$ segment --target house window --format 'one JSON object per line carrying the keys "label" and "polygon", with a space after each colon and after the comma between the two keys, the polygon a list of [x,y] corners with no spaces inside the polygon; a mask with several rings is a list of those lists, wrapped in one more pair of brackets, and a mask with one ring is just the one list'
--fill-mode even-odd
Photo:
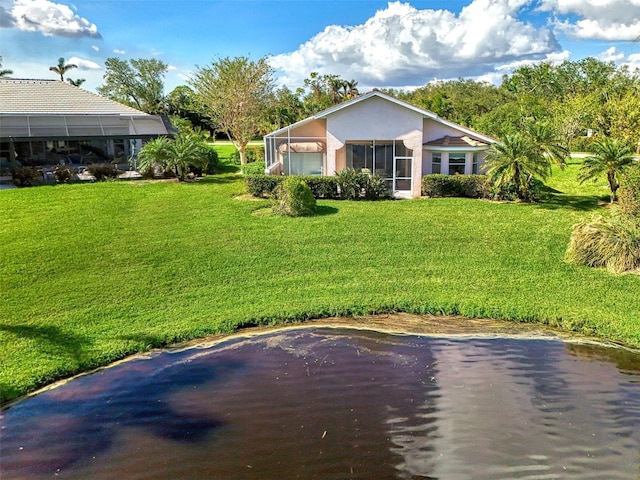
{"label": "house window", "polygon": [[322,169],[324,157],[324,153],[297,153],[291,152],[284,155],[285,172],[290,175],[305,175],[318,176],[322,175]]}
{"label": "house window", "polygon": [[449,175],[465,174],[465,167],[466,157],[465,153],[449,153]]}
{"label": "house window", "polygon": [[432,174],[440,174],[441,172],[441,153],[439,152],[433,152],[432,155],[432,171],[431,169]]}
{"label": "house window", "polygon": [[477,152],[473,153],[472,173],[475,174],[479,174],[479,167],[478,158],[478,154]]}
{"label": "house window", "polygon": [[373,142],[362,142],[358,143],[348,143],[346,152],[347,156],[347,167],[360,171],[364,169],[368,170],[372,173],[374,169],[373,164]]}

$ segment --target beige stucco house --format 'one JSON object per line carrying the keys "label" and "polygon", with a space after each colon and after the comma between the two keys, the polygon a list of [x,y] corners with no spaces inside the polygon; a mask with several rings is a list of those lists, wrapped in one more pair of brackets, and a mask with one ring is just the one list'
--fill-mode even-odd
{"label": "beige stucco house", "polygon": [[421,180],[424,175],[433,173],[454,174],[466,174],[479,173],[488,149],[495,140],[465,127],[443,119],[433,113],[410,104],[377,90],[368,93],[328,109],[296,123],[273,132],[265,136],[266,174],[305,175],[333,175],[342,169],[349,168],[379,175],[386,179],[395,196],[399,198],[419,197],[421,193]]}

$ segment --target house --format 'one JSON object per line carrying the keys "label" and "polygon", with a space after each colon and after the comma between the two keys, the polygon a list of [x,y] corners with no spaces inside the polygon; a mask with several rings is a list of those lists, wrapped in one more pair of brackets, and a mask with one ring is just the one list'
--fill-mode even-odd
{"label": "house", "polygon": [[351,168],[368,173],[373,173],[385,177],[396,198],[420,197],[421,192],[421,179],[425,174],[440,173],[449,175],[479,173],[489,148],[496,140],[465,127],[443,119],[435,114],[377,90],[368,93],[323,111],[301,121],[280,129],[265,136],[266,173],[290,175],[331,175],[346,168]]}
{"label": "house", "polygon": [[28,165],[42,167],[61,163],[80,164],[111,161],[124,163],[138,152],[144,141],[176,132],[166,119],[160,116],[147,114],[59,80],[34,80],[1,78],[0,86],[0,167],[7,168],[14,165]]}

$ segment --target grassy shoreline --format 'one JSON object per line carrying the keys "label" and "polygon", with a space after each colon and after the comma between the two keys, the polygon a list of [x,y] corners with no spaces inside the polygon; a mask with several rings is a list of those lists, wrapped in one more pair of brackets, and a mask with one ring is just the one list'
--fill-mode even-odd
{"label": "grassy shoreline", "polygon": [[541,323],[640,347],[640,276],[630,275],[615,276],[603,271],[565,264],[563,258],[573,223],[604,211],[599,204],[602,184],[574,186],[574,166],[554,176],[552,187],[565,193],[537,205],[497,203],[465,199],[421,199],[409,201],[359,202],[320,201],[320,214],[306,219],[252,215],[255,210],[268,206],[268,201],[245,201],[234,198],[245,190],[241,178],[231,174],[211,176],[194,184],[129,182],[19,189],[2,192],[3,215],[0,219],[0,275],[4,297],[0,310],[0,389],[3,403],[51,382],[156,347],[248,326],[331,316],[394,312],[447,314]]}

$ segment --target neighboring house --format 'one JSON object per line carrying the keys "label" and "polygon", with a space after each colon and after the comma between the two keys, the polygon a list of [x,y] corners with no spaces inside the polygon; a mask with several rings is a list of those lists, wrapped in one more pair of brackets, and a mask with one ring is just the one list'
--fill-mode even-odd
{"label": "neighboring house", "polygon": [[34,80],[1,78],[0,86],[0,166],[6,168],[13,165],[25,165],[44,166],[62,163],[81,164],[110,161],[125,162],[138,152],[144,141],[163,135],[172,134],[176,131],[164,117],[147,114],[59,80]]}
{"label": "neighboring house", "polygon": [[435,114],[400,100],[377,90],[373,91],[333,107],[265,136],[266,174],[305,175],[331,175],[346,168],[351,168],[381,176],[386,179],[395,196],[400,198],[419,197],[421,193],[421,179],[424,174],[439,173],[451,175],[480,173],[488,149],[495,140],[472,130],[441,118]]}

